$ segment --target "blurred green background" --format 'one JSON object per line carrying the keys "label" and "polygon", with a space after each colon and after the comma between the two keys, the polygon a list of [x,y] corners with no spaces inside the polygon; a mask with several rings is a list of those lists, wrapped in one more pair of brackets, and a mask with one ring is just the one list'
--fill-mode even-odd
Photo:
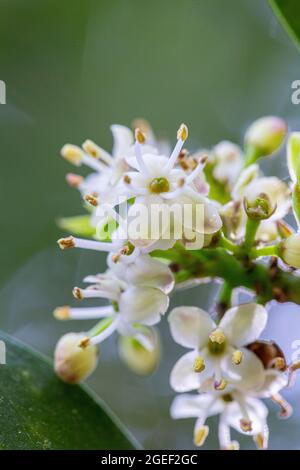
{"label": "blurred green background", "polygon": [[[135,117],[146,117],[160,135],[174,139],[178,125],[184,120],[190,127],[190,148],[209,147],[223,138],[241,142],[244,130],[250,122],[261,115],[277,114],[285,118],[294,131],[300,127],[299,108],[291,103],[291,82],[300,78],[299,53],[275,18],[267,2],[260,0],[154,0],[150,2],[138,0],[0,0],[0,79],[7,83],[7,104],[0,107],[1,177],[0,189],[2,205],[0,258],[0,304],[1,308],[0,327],[51,355],[56,341],[64,331],[84,329],[82,324],[61,325],[51,318],[51,312],[56,305],[71,302],[71,287],[80,283],[84,274],[104,270],[105,256],[77,252],[62,254],[54,243],[61,233],[54,222],[58,217],[82,213],[80,196],[66,185],[64,175],[71,167],[59,157],[59,150],[65,142],[81,143],[86,138],[91,138],[110,150],[111,143],[109,124],[114,123],[129,125]],[[114,337],[103,345],[100,366],[89,382],[106,401],[146,448],[192,448],[192,420],[171,422],[168,410],[173,394],[168,385],[168,372],[182,351],[170,341],[167,327],[163,325],[164,362],[151,378],[141,379],[135,377],[118,361]],[[292,340],[300,338],[296,307],[275,307],[270,319],[269,331],[274,339],[280,339],[279,330],[284,330],[285,350],[290,357]],[[270,420],[273,428],[271,448],[299,448],[300,409],[289,422],[277,423],[273,412]],[[177,293],[171,302],[211,306],[215,286]],[[265,164],[265,172],[287,176],[283,153]],[[217,444],[212,432],[205,447],[216,448]],[[288,393],[296,407],[295,390]],[[252,446],[249,438],[244,445]]]}

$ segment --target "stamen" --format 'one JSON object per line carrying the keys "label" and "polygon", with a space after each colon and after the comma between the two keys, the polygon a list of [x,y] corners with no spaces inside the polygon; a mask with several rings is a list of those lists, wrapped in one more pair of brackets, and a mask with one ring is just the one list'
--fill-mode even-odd
{"label": "stamen", "polygon": [[82,289],[81,289],[78,287],[74,287],[73,291],[72,292],[74,297],[78,300],[83,300],[84,297],[82,293]]}
{"label": "stamen", "polygon": [[83,144],[82,146],[85,152],[94,158],[102,160],[105,164],[110,165],[114,163],[114,159],[112,158],[110,154],[101,148],[91,140],[87,139]]}
{"label": "stamen", "polygon": [[222,449],[224,450],[233,451],[238,450],[240,449],[240,445],[239,445],[238,441],[231,441],[227,446]]}
{"label": "stamen", "polygon": [[81,175],[79,175],[72,173],[68,173],[66,176],[66,180],[70,187],[72,187],[78,189],[81,185],[84,179]]}
{"label": "stamen", "polygon": [[68,306],[61,306],[63,307],[58,307],[54,310],[53,314],[56,319],[61,320],[68,320],[70,317],[70,307]]}
{"label": "stamen", "polygon": [[69,237],[59,239],[57,242],[59,246],[62,250],[67,249],[73,248],[77,245],[75,245],[75,240],[73,236],[69,236]]}
{"label": "stamen", "polygon": [[275,394],[271,396],[272,401],[279,405],[280,409],[279,416],[280,418],[285,419],[289,418],[291,415],[293,410],[290,404],[279,394]]}
{"label": "stamen", "polygon": [[82,239],[71,236],[65,238],[59,239],[57,243],[58,243],[61,249],[72,248],[76,247],[77,248],[88,249],[97,251],[101,251],[112,252],[118,249],[119,245],[115,243],[109,242],[101,242],[90,240]]}
{"label": "stamen", "polygon": [[209,339],[212,341],[210,342],[221,344],[225,342],[226,338],[226,337],[223,331],[219,328],[218,328],[212,332],[209,336]]}
{"label": "stamen", "polygon": [[188,136],[188,130],[187,126],[183,123],[182,123],[177,132],[177,138],[178,140],[182,140],[184,143],[187,140]]}
{"label": "stamen", "polygon": [[179,178],[177,182],[178,187],[182,188],[185,184],[186,181],[185,178]]}
{"label": "stamen", "polygon": [[136,128],[135,131],[135,138],[140,144],[144,144],[146,139],[145,133],[143,132],[142,131],[140,128]]}
{"label": "stamen", "polygon": [[107,328],[98,335],[94,336],[95,337],[90,338],[90,343],[95,345],[100,343],[103,341],[113,333],[116,329],[118,325],[118,319],[116,318]]}
{"label": "stamen", "polygon": [[209,427],[206,425],[203,426],[195,430],[194,437],[194,444],[199,447],[203,445],[208,435],[209,431]]}
{"label": "stamen", "polygon": [[243,352],[239,350],[235,350],[232,355],[232,360],[233,364],[238,365],[242,362],[243,356]]}
{"label": "stamen", "polygon": [[276,357],[272,362],[272,364],[276,370],[285,370],[286,368],[286,362],[284,358],[282,357]]}
{"label": "stamen", "polygon": [[91,343],[90,338],[88,337],[83,338],[81,341],[80,341],[78,346],[83,349],[87,348]]}
{"label": "stamen", "polygon": [[265,425],[263,433],[260,433],[252,437],[256,445],[259,450],[266,450],[268,446],[268,444],[269,430],[267,425]]}
{"label": "stamen", "polygon": [[75,145],[71,144],[66,144],[62,147],[61,151],[61,155],[68,161],[73,164],[79,167],[82,163],[84,158],[84,153],[81,148]]}
{"label": "stamen", "polygon": [[98,201],[96,197],[92,195],[89,194],[84,196],[85,201],[87,202],[94,207],[97,207],[98,205]]}
{"label": "stamen", "polygon": [[129,184],[131,184],[131,179],[129,175],[125,174],[123,178],[124,183]]}
{"label": "stamen", "polygon": [[66,318],[62,318],[64,319],[81,320],[87,320],[103,318],[114,315],[114,309],[112,305],[108,305],[108,306],[99,307],[79,308],[69,308],[69,316]]}
{"label": "stamen", "polygon": [[252,424],[251,420],[243,418],[240,421],[240,425],[241,429],[245,432],[249,432],[252,431]]}
{"label": "stamen", "polygon": [[227,381],[225,379],[221,378],[220,380],[216,380],[214,383],[214,386],[215,390],[221,391],[225,389],[227,385]]}
{"label": "stamen", "polygon": [[206,162],[208,158],[208,156],[203,156],[205,157],[202,157],[195,169],[192,172],[187,178],[187,183],[189,183],[196,179],[198,175],[202,172]]}
{"label": "stamen", "polygon": [[203,357],[200,356],[195,359],[193,367],[194,372],[199,373],[201,373],[205,368],[205,362]]}
{"label": "stamen", "polygon": [[176,163],[177,160],[179,156],[185,141],[187,139],[188,135],[188,129],[186,125],[182,124],[179,129],[177,133],[177,142],[170,157],[163,170],[168,171],[172,169]]}

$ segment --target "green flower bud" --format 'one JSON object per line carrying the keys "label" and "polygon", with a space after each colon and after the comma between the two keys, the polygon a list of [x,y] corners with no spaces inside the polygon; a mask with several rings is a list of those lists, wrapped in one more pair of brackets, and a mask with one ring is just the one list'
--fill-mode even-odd
{"label": "green flower bud", "polygon": [[300,226],[300,185],[296,183],[293,189],[292,196],[293,209],[295,217],[298,223],[298,226]]}
{"label": "green flower bud", "polygon": [[153,328],[142,328],[141,333],[146,341],[142,344],[138,337],[120,336],[119,339],[119,354],[124,363],[128,366],[128,368],[138,375],[143,376],[147,376],[154,372],[160,360],[161,350],[159,336],[157,330]]}
{"label": "green flower bud", "polygon": [[287,160],[290,176],[293,182],[298,182],[300,185],[300,132],[295,132],[290,134],[287,145]]}
{"label": "green flower bud", "polygon": [[283,142],[287,131],[287,126],[285,122],[278,117],[272,116],[267,116],[259,119],[253,122],[253,123],[248,129],[245,136],[245,146],[248,164],[254,163],[258,158],[270,155],[277,151]]}
{"label": "green flower bud", "polygon": [[273,214],[276,209],[276,204],[272,204],[267,194],[261,193],[253,200],[248,198],[244,198],[244,207],[247,214],[250,219],[258,221],[262,220],[267,219]]}
{"label": "green flower bud", "polygon": [[300,269],[300,231],[283,240],[280,245],[279,253],[284,262],[291,266],[295,268]]}
{"label": "green flower bud", "polygon": [[90,345],[85,348],[79,347],[80,340],[86,337],[86,333],[68,333],[60,338],[56,346],[54,356],[54,366],[56,374],[65,382],[72,384],[78,383],[82,381],[86,378],[93,372],[97,365],[98,355],[98,349],[95,345]]}

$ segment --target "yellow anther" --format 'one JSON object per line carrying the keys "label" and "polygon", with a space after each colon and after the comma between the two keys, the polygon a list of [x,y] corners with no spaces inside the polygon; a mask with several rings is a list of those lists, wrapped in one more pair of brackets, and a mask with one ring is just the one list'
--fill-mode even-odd
{"label": "yellow anther", "polygon": [[209,340],[210,338],[211,342],[221,344],[225,342],[226,338],[224,332],[220,329],[219,328],[215,330],[209,335]]}
{"label": "yellow anther", "polygon": [[282,357],[276,357],[274,360],[274,365],[275,369],[280,370],[284,370],[286,367],[286,363],[284,358]]}
{"label": "yellow anther", "polygon": [[256,434],[258,435],[253,436],[254,441],[258,449],[262,450],[266,448],[266,439],[265,439],[263,434],[262,433]]}
{"label": "yellow anther", "polygon": [[89,140],[89,139],[85,141],[82,146],[85,152],[91,156],[95,158],[100,158],[101,152],[100,148],[91,140]]}
{"label": "yellow anther", "polygon": [[233,364],[238,365],[242,362],[243,356],[243,352],[239,350],[235,350],[232,355],[232,360]]}
{"label": "yellow anther", "polygon": [[67,160],[73,164],[80,167],[84,154],[81,148],[77,146],[71,144],[67,144],[62,147],[61,151],[61,155]]}
{"label": "yellow anther", "polygon": [[227,381],[226,380],[222,378],[221,380],[217,381],[215,381],[214,386],[215,390],[221,391],[225,389],[227,385]]}
{"label": "yellow anther", "polygon": [[127,184],[131,184],[131,180],[130,176],[125,174],[123,178],[123,181]]}
{"label": "yellow anther", "polygon": [[70,318],[70,307],[68,306],[62,306],[56,308],[53,313],[54,317],[59,320],[66,320]]}
{"label": "yellow anther", "polygon": [[90,338],[86,337],[84,338],[80,341],[78,346],[83,349],[87,348],[90,344]]}
{"label": "yellow anther", "polygon": [[66,180],[69,185],[70,186],[74,188],[79,188],[79,187],[82,183],[84,178],[81,176],[76,174],[70,173],[69,172],[66,176]]}
{"label": "yellow anther", "polygon": [[177,132],[177,138],[178,140],[182,140],[184,143],[188,137],[188,127],[184,124],[182,123]]}
{"label": "yellow anther", "polygon": [[233,441],[231,442],[227,445],[227,446],[222,449],[225,450],[232,451],[236,450],[239,450],[240,446],[238,442],[237,441]]}
{"label": "yellow anther", "polygon": [[194,372],[199,373],[201,373],[205,368],[205,362],[203,358],[199,356],[195,359],[193,367]]}
{"label": "yellow anther", "polygon": [[240,425],[241,429],[245,432],[249,432],[252,431],[252,422],[250,420],[246,419],[241,419],[240,421]]}
{"label": "yellow anther", "polygon": [[72,292],[74,297],[78,300],[82,300],[83,299],[82,290],[80,288],[76,287],[74,287],[73,292]]}
{"label": "yellow anther", "polygon": [[194,436],[194,444],[197,446],[202,446],[204,443],[208,435],[209,431],[209,427],[206,425],[203,426],[195,431]]}
{"label": "yellow anther", "polygon": [[68,237],[59,239],[57,242],[60,248],[64,250],[65,249],[74,248],[75,246],[75,242],[73,237],[71,236]]}
{"label": "yellow anther", "polygon": [[86,194],[84,198],[86,202],[87,202],[94,207],[97,207],[98,205],[98,201],[96,197],[92,195],[88,194],[87,196]]}
{"label": "yellow anther", "polygon": [[135,137],[137,141],[141,144],[144,144],[146,139],[146,137],[144,133],[140,128],[136,128],[135,131]]}

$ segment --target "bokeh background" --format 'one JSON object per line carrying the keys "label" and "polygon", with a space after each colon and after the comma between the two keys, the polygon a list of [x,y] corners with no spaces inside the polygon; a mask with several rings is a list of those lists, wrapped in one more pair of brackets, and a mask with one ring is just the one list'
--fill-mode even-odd
{"label": "bokeh background", "polygon": [[[71,290],[88,272],[100,272],[105,267],[105,256],[79,252],[61,253],[54,242],[62,234],[55,222],[58,217],[83,213],[79,194],[67,187],[63,176],[71,167],[59,157],[59,150],[65,142],[81,143],[85,138],[92,138],[108,149],[111,145],[110,123],[129,124],[135,117],[145,117],[152,123],[157,133],[174,141],[178,125],[183,121],[190,125],[190,148],[209,147],[225,138],[241,143],[246,126],[260,115],[277,114],[286,119],[293,130],[300,129],[299,106],[291,104],[291,82],[300,78],[299,53],[275,18],[267,2],[260,0],[155,0],[149,1],[133,0],[0,0],[0,77],[7,85],[7,105],[0,105],[1,180],[0,309],[0,328],[13,334],[50,356],[58,337],[69,329],[77,331],[83,328],[82,324],[61,324],[52,319],[51,312],[55,306],[72,302]],[[146,448],[192,448],[193,420],[173,422],[169,417],[169,406],[174,395],[168,384],[169,370],[184,350],[171,343],[165,319],[162,324],[163,363],[151,378],[137,378],[118,361],[115,338],[110,339],[101,347],[101,359],[98,369],[89,382]],[[279,340],[290,358],[293,340],[300,339],[300,307],[274,304],[270,313],[267,337]],[[285,394],[295,406],[294,416],[287,422],[277,421],[275,408],[271,406],[271,448],[299,449],[300,413],[299,386]],[[172,304],[192,304],[212,308],[215,286],[202,287],[189,291],[179,291],[172,297]],[[284,151],[264,164],[265,173],[287,177]],[[211,432],[205,448],[217,448],[215,433]],[[245,447],[252,447],[251,439],[240,439]]]}

